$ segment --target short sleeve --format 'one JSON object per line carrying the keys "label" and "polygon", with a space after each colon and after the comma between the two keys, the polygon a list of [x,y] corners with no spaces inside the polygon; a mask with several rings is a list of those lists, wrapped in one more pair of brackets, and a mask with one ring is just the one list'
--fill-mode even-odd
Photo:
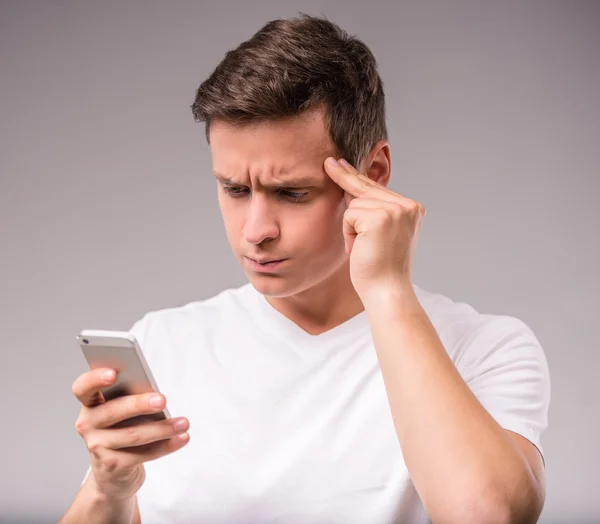
{"label": "short sleeve", "polygon": [[129,330],[130,333],[133,334],[140,345],[142,350],[146,356],[145,346],[146,346],[145,342],[147,337],[149,322],[152,313],[147,313],[140,319],[135,322]]}
{"label": "short sleeve", "polygon": [[548,365],[543,349],[531,329],[519,319],[503,316],[482,316],[486,320],[480,324],[469,339],[465,354],[466,359],[463,377],[470,388],[485,408],[503,428],[521,435],[534,444],[543,456],[541,437],[548,424],[548,414],[550,399],[550,381]]}

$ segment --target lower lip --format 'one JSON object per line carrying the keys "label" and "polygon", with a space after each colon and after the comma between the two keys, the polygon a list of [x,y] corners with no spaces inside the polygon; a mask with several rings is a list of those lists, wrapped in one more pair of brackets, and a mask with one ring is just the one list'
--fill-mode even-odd
{"label": "lower lip", "polygon": [[247,263],[251,269],[257,272],[261,272],[268,273],[277,271],[288,259],[285,259],[278,261],[271,262],[264,264],[259,263],[252,259],[245,257]]}

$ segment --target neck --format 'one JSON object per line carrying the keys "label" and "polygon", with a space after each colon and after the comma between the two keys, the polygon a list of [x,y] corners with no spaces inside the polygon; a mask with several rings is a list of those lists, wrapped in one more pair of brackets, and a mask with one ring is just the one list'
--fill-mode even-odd
{"label": "neck", "polygon": [[324,281],[308,289],[294,295],[282,298],[274,297],[265,297],[270,304],[277,310],[311,335],[318,335],[334,328],[352,318],[364,310],[364,306],[351,282],[348,264],[346,262],[341,268]]}

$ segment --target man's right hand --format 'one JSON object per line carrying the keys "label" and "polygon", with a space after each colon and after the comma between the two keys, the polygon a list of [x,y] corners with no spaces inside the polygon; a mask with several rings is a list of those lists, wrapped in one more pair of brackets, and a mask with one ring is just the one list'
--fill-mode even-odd
{"label": "man's right hand", "polygon": [[72,391],[81,403],[82,407],[75,425],[77,431],[84,440],[90,454],[91,472],[97,491],[104,496],[113,500],[121,500],[133,497],[141,487],[145,479],[144,463],[169,454],[183,447],[189,440],[189,421],[185,418],[170,419],[139,424],[133,426],[114,428],[115,424],[135,416],[160,412],[165,406],[166,401],[163,395],[155,393],[128,395],[106,401],[100,391],[116,381],[116,371],[111,369],[95,369],[79,376],[72,385]]}

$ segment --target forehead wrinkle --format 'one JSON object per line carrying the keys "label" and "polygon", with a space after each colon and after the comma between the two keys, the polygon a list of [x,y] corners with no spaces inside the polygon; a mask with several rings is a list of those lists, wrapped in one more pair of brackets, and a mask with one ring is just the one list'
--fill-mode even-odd
{"label": "forehead wrinkle", "polygon": [[[254,175],[250,173],[257,170],[246,169],[242,179],[234,174],[228,175],[213,171],[216,178],[225,183],[233,185],[248,185],[248,177],[252,181],[256,181],[258,186],[267,188],[288,187],[304,187],[321,185],[324,177],[307,173],[294,174],[293,172],[300,161],[294,164],[289,168],[282,167],[278,169],[271,165],[267,168],[262,168]],[[304,171],[314,171],[311,169],[305,168]],[[314,170],[318,171],[320,176],[321,170]]]}
{"label": "forehead wrinkle", "polygon": [[278,174],[269,175],[266,180],[262,180],[260,176],[258,177],[260,185],[264,187],[304,187],[321,185],[322,181],[319,177],[307,173],[301,174],[295,174],[288,171]]}

